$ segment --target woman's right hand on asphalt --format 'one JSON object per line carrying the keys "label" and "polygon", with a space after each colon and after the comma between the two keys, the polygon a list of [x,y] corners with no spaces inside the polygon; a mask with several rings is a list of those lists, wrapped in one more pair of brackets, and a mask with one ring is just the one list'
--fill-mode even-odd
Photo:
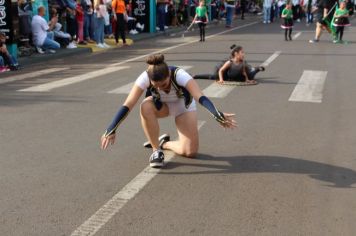
{"label": "woman's right hand on asphalt", "polygon": [[110,145],[113,145],[115,142],[115,134],[116,133],[112,134],[108,136],[107,136],[104,134],[101,138],[101,147],[102,149],[106,149],[110,143]]}

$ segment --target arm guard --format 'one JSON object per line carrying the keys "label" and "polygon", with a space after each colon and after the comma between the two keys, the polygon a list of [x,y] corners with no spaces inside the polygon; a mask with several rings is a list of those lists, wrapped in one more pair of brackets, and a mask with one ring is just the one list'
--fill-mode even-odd
{"label": "arm guard", "polygon": [[210,100],[205,96],[201,96],[199,99],[199,103],[203,106],[211,113],[215,120],[219,122],[220,123],[225,123],[225,118],[223,114],[223,113],[216,109],[216,108]]}
{"label": "arm guard", "polygon": [[105,137],[107,137],[112,134],[114,134],[116,130],[121,123],[127,116],[129,112],[129,108],[126,106],[122,106],[116,114],[112,122],[104,133]]}

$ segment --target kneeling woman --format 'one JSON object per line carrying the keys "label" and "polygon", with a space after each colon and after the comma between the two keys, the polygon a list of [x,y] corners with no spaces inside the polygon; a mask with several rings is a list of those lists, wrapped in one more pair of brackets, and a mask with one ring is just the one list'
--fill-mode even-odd
{"label": "kneeling woman", "polygon": [[[236,127],[236,122],[233,118],[234,114],[220,112],[207,97],[203,95],[197,84],[191,76],[185,71],[177,67],[169,67],[164,61],[164,56],[161,54],[156,54],[148,57],[146,61],[149,66],[137,79],[133,87],[126,100],[101,138],[101,146],[104,150],[110,144],[114,143],[116,130],[119,125],[133,108],[144,91],[146,91],[146,97],[141,104],[140,110],[142,126],[153,151],[149,161],[151,167],[159,167],[163,166],[164,156],[162,149],[166,149],[171,150],[177,154],[189,157],[194,157],[198,150],[199,141],[198,135],[196,105],[194,100],[199,101],[200,104],[205,107],[224,128],[232,128]],[[170,141],[169,135],[164,135],[159,138],[159,128],[158,119],[163,117],[174,116],[179,138],[175,141]]]}
{"label": "kneeling woman", "polygon": [[244,60],[245,54],[243,48],[240,46],[232,45],[230,48],[232,49],[231,54],[231,59],[230,59],[222,64],[217,65],[215,68],[214,74],[210,75],[205,74],[195,75],[193,79],[210,79],[215,80],[220,83],[224,83],[226,81],[245,82],[249,84],[254,84],[258,83],[254,79],[256,74],[260,71],[264,71],[266,69],[262,66],[256,67],[252,67]]}

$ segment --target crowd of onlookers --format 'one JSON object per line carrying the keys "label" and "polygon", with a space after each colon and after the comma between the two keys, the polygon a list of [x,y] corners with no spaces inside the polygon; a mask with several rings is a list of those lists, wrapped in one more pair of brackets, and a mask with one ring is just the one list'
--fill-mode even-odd
{"label": "crowd of onlookers", "polygon": [[[98,48],[106,48],[111,47],[105,43],[104,38],[114,38],[118,44],[120,37],[126,46],[126,34],[137,34],[143,31],[147,31],[148,23],[143,22],[134,17],[132,0],[49,0],[49,5],[48,10],[44,6],[37,9],[32,9],[31,0],[19,0],[18,5],[20,24],[20,50],[26,50],[31,45],[35,46],[37,53],[49,52],[54,53],[57,48],[64,47],[69,49],[76,48],[78,44],[83,45],[90,43],[95,43]],[[170,27],[183,26],[187,25],[195,13],[195,7],[199,5],[199,0],[185,0],[181,1],[171,0],[157,0],[157,30],[163,31]],[[241,0],[212,0],[210,6],[209,11],[211,11],[211,20],[218,20],[229,17],[227,13],[229,11],[255,13],[261,12],[261,8],[253,1]],[[230,10],[228,1],[232,1],[233,10]]]}
{"label": "crowd of onlookers", "polygon": [[[33,49],[39,53],[49,52],[54,54],[60,47],[71,49],[75,48],[79,45],[93,44],[99,48],[109,48],[104,39],[109,38],[114,38],[117,45],[121,37],[122,45],[126,45],[126,34],[137,34],[143,31],[148,31],[148,23],[134,17],[134,12],[132,0],[50,0],[48,9],[42,6],[36,9],[37,13],[33,15],[34,10],[31,5],[31,0],[18,0],[19,26],[20,38],[19,42],[20,56]],[[317,0],[212,0],[208,6],[210,20],[226,20],[226,27],[231,27],[232,17],[238,14],[243,20],[245,12],[262,15],[264,23],[268,24],[281,17],[281,12],[285,8],[287,1],[292,3],[293,20],[299,22],[305,16],[307,24],[313,23],[313,14],[317,6]],[[192,18],[195,14],[195,9],[199,4],[199,0],[157,0],[156,17],[157,31],[165,31],[168,27],[185,26],[189,25]],[[6,48],[3,42],[0,47],[0,71],[5,69],[4,65],[13,59],[7,57]],[[345,0],[354,7],[352,0]],[[17,65],[10,68],[17,69]],[[18,64],[14,61],[13,66]]]}

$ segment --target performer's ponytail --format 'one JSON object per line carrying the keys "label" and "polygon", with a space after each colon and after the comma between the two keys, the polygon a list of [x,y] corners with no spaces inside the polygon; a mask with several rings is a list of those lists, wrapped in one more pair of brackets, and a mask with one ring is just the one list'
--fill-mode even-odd
{"label": "performer's ponytail", "polygon": [[154,55],[150,55],[146,60],[146,63],[149,64],[147,71],[148,75],[150,80],[155,81],[162,81],[166,79],[169,75],[169,69],[167,65],[164,61],[164,55],[162,54],[152,54]]}

